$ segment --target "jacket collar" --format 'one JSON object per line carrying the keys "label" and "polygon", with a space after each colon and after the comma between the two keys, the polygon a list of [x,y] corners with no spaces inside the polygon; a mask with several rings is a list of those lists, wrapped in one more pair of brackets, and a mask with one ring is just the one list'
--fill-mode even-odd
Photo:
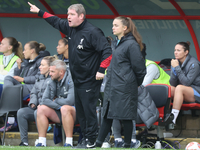
{"label": "jacket collar", "polygon": [[68,74],[68,70],[66,70],[65,74],[61,81],[60,82],[60,86],[62,86],[65,82],[65,81],[67,78]]}
{"label": "jacket collar", "polygon": [[[121,38],[120,42],[122,42],[128,39],[135,39],[135,38],[131,32],[127,33],[126,35]],[[118,41],[118,37],[116,37],[116,41]]]}
{"label": "jacket collar", "polygon": [[185,67],[189,60],[190,60],[191,56],[189,53],[186,58],[183,63],[182,62],[181,68]]}
{"label": "jacket collar", "polygon": [[[124,41],[129,39],[136,40],[134,36],[133,36],[131,32],[129,32],[129,33],[122,37],[118,44],[119,46],[119,43],[125,42]],[[116,38],[114,42],[113,43],[114,46],[117,46],[118,37],[116,35]]]}
{"label": "jacket collar", "polygon": [[40,74],[38,78],[35,80],[38,81],[45,79],[50,78],[50,76],[49,74],[46,78],[45,75]]}
{"label": "jacket collar", "polygon": [[77,29],[75,30],[79,30],[83,29],[87,21],[87,19],[83,19],[85,20],[78,26],[73,28]]}
{"label": "jacket collar", "polygon": [[24,62],[28,63],[32,63],[36,62],[39,58],[47,56],[50,56],[50,53],[47,51],[40,51],[38,56],[33,60],[27,59],[23,59]]}

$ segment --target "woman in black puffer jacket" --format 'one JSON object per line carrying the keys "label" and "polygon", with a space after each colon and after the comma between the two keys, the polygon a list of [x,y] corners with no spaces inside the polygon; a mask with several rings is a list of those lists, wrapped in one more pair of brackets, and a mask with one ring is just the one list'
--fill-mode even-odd
{"label": "woman in black puffer jacket", "polygon": [[146,72],[145,62],[142,56],[141,51],[143,47],[141,38],[135,26],[130,18],[126,17],[116,17],[113,22],[113,34],[117,36],[116,40],[112,44],[112,59],[109,67],[107,73],[107,82],[105,87],[103,107],[103,117],[104,115],[103,121],[98,138],[96,142],[96,146],[100,147],[105,138],[109,131],[112,124],[113,119],[121,120],[124,125],[124,129],[125,139],[123,147],[130,148],[132,131],[133,123],[132,125],[132,120],[135,120],[137,115],[138,91],[138,87],[142,84],[144,76],[145,76]]}

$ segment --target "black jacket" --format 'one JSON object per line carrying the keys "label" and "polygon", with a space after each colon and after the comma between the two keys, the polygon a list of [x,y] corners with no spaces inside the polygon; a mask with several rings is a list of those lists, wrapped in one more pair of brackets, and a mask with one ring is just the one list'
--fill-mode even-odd
{"label": "black jacket", "polygon": [[98,28],[89,23],[86,19],[77,27],[69,27],[68,21],[66,20],[61,19],[56,16],[50,14],[41,10],[40,10],[38,14],[41,17],[45,18],[45,20],[55,28],[67,35],[68,39],[69,51],[69,65],[75,88],[76,87],[94,87],[101,84],[102,81],[98,80],[97,82],[96,77],[96,73],[99,72],[104,73],[106,68],[109,66],[110,61],[112,52],[109,44],[102,31]]}
{"label": "black jacket", "polygon": [[117,38],[112,44],[112,50],[113,50],[111,62],[107,72],[107,82],[105,88],[104,94],[103,111],[103,115],[105,115],[108,106],[108,102],[110,101],[108,113],[106,117],[111,119],[128,120],[133,120],[136,118],[137,114],[138,92],[138,86],[140,86],[146,73],[145,61],[142,56],[139,45],[136,41],[131,32],[126,35],[126,36],[122,37],[118,45],[117,44]]}
{"label": "black jacket", "polygon": [[15,76],[19,76],[24,78],[24,82],[29,90],[30,91],[31,91],[35,83],[36,78],[38,78],[40,74],[39,67],[42,59],[46,56],[50,56],[50,53],[47,51],[40,51],[38,56],[32,61],[29,61],[29,59],[24,59],[21,65],[21,69],[18,69],[18,67],[15,68],[14,73]]}
{"label": "black jacket", "polygon": [[157,109],[155,104],[149,93],[145,87],[141,85],[138,89],[138,99],[137,116],[136,123],[145,123],[145,126],[146,124],[147,128],[149,128],[157,121],[159,117],[159,113],[158,109]]}

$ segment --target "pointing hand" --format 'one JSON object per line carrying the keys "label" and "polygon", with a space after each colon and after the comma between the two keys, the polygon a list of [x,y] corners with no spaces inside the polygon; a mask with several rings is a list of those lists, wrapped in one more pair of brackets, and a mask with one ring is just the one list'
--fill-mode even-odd
{"label": "pointing hand", "polygon": [[29,2],[28,3],[30,6],[30,12],[36,13],[40,13],[39,12],[40,9],[34,5]]}

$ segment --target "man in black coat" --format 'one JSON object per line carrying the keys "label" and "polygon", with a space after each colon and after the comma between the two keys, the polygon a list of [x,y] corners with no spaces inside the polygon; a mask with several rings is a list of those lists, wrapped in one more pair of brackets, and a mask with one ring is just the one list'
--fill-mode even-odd
{"label": "man in black coat", "polygon": [[103,33],[100,29],[96,27],[91,24],[85,19],[86,13],[84,8],[82,4],[75,4],[71,5],[68,9],[68,20],[63,20],[53,15],[43,11],[38,8],[30,3],[29,3],[31,12],[38,13],[39,16],[44,18],[49,24],[63,33],[67,35],[68,39],[69,51],[69,65],[72,77],[74,83],[76,112],[81,128],[83,135],[83,139],[76,148],[91,148],[95,146],[95,143],[98,126],[97,122],[96,107],[97,101],[99,96],[100,88],[104,75],[105,69],[109,66],[112,52],[110,46]]}

